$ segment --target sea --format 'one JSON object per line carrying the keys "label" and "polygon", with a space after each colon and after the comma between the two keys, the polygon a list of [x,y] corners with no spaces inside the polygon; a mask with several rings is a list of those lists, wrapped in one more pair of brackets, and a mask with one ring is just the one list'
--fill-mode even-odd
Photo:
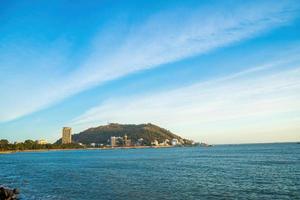
{"label": "sea", "polygon": [[157,200],[170,199],[174,200],[207,199],[300,199],[300,144],[292,143],[282,144],[254,144],[232,145],[218,145],[206,148],[202,147],[155,148],[133,149],[87,150],[52,151],[44,152],[26,152],[0,155],[0,184],[13,188],[19,188],[21,193],[20,198],[24,200],[99,200],[104,199],[121,200],[125,199],[136,200]]}

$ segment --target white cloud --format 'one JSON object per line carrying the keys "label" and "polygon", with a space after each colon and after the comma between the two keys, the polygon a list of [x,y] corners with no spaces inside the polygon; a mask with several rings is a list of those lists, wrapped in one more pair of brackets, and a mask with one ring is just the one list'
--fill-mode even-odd
{"label": "white cloud", "polygon": [[[109,99],[101,105],[93,108],[72,121],[69,124],[79,130],[108,122],[133,123],[139,123],[152,122],[166,127],[185,136],[199,140],[204,138],[212,142],[218,143],[220,141],[232,143],[227,138],[237,138],[236,142],[249,141],[260,141],[260,136],[262,141],[275,141],[279,138],[285,138],[280,135],[279,130],[283,129],[281,133],[292,134],[287,131],[292,128],[298,131],[300,130],[300,126],[295,124],[293,114],[300,117],[300,66],[278,72],[273,72],[268,65],[221,78],[166,92],[144,96],[136,96],[119,99]],[[266,133],[274,130],[274,135],[263,136],[262,129]],[[280,126],[281,121],[285,123]],[[296,134],[293,135],[295,140]]]}
{"label": "white cloud", "polygon": [[[211,7],[209,12],[204,8],[184,10],[174,10],[157,14],[151,17],[142,25],[132,28],[117,46],[109,55],[105,54],[105,48],[100,42],[95,44],[96,48],[95,52],[81,68],[73,73],[70,77],[71,85],[67,85],[72,91],[75,85],[77,89],[89,87],[130,73],[155,67],[167,63],[172,62],[196,55],[206,53],[214,49],[222,47],[254,36],[271,29],[288,23],[295,15],[295,7],[286,3],[274,4],[263,3],[259,6],[254,4],[232,7],[230,12],[224,12],[229,8],[216,8],[214,11]],[[73,84],[74,80],[79,84]],[[97,50],[102,53],[97,54]]]}
{"label": "white cloud", "polygon": [[[171,10],[149,17],[148,20],[139,25],[124,27],[128,33],[116,38],[112,37],[109,41],[103,40],[100,38],[110,38],[106,36],[110,34],[115,35],[112,32],[102,33],[92,42],[91,53],[82,64],[73,71],[64,74],[38,73],[42,76],[38,80],[45,80],[38,82],[30,80],[30,78],[36,78],[35,74],[28,75],[24,82],[14,79],[16,86],[12,88],[4,83],[1,88],[1,92],[2,96],[0,108],[1,112],[0,117],[0,121],[9,121],[47,107],[68,97],[84,90],[101,84],[107,81],[141,70],[149,69],[167,63],[172,62],[196,55],[202,54],[221,47],[253,37],[271,29],[289,23],[295,16],[296,6],[287,1],[283,2],[268,2],[260,3],[260,5],[248,3],[249,4],[231,6],[229,13],[227,7],[213,7],[197,8],[182,10]],[[64,58],[62,63],[55,63],[54,59],[61,56],[51,57],[51,54],[45,54],[45,58],[50,55],[49,59],[41,59],[43,63],[37,62],[35,67],[48,64],[56,66],[58,71],[68,57]],[[6,74],[3,72],[0,77],[4,78]],[[36,59],[29,56],[25,59]],[[17,91],[12,92],[15,87]],[[118,31],[117,27],[114,31]],[[18,59],[17,55],[14,59]]]}

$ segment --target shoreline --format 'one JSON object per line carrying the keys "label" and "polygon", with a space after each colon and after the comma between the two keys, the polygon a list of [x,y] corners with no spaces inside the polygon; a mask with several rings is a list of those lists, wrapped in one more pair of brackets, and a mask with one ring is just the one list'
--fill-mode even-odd
{"label": "shoreline", "polygon": [[40,152],[57,151],[63,151],[80,150],[106,150],[123,149],[135,149],[152,148],[171,148],[175,146],[131,146],[129,147],[114,147],[96,148],[79,148],[75,149],[70,148],[66,149],[42,149],[24,150],[14,150],[4,151],[0,151],[0,154],[7,154],[20,153],[29,152],[27,153],[34,152]]}
{"label": "shoreline", "polygon": [[4,151],[0,151],[0,154],[8,154],[17,153],[26,152],[24,153],[29,152],[40,152],[55,151],[70,150],[77,150],[75,149],[36,149],[34,150],[20,150]]}

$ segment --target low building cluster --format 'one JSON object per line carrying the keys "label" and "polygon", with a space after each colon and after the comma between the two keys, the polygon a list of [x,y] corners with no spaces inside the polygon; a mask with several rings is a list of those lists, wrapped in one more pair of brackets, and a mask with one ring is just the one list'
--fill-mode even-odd
{"label": "low building cluster", "polygon": [[[144,140],[143,138],[139,138],[134,144],[130,139],[129,140],[126,134],[122,137],[112,136],[109,141],[108,141],[111,147],[123,146],[127,147],[132,146],[144,146]],[[160,142],[157,140],[155,140],[151,142],[151,146],[174,146],[183,145],[184,143],[184,141],[183,140],[179,140],[175,138],[170,141],[169,139],[165,139],[164,141]]]}
{"label": "low building cluster", "polygon": [[131,139],[128,139],[127,135],[126,134],[122,137],[120,137],[112,136],[109,141],[111,147],[120,146],[124,146],[126,147],[133,146]]}
{"label": "low building cluster", "polygon": [[151,145],[154,146],[175,146],[184,145],[184,141],[182,139],[180,140],[176,139],[178,138],[173,138],[171,141],[167,139],[166,138],[163,142],[159,143],[158,140],[155,140],[151,142]]}
{"label": "low building cluster", "polygon": [[48,142],[46,140],[42,139],[40,140],[36,140],[36,143],[42,145],[48,144]]}

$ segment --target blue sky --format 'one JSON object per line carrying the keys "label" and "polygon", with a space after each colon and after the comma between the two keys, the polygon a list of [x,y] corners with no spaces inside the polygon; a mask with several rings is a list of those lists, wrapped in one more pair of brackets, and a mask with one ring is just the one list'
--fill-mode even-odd
{"label": "blue sky", "polygon": [[300,141],[300,1],[177,1],[173,0],[159,1],[71,1],[17,1],[5,0],[0,3],[0,137],[14,141],[20,141],[28,138],[35,139],[46,139],[52,142],[59,138],[62,126],[71,126],[76,133],[88,128],[113,122],[122,123],[153,123],[164,127],[186,138],[211,143],[240,143]]}

